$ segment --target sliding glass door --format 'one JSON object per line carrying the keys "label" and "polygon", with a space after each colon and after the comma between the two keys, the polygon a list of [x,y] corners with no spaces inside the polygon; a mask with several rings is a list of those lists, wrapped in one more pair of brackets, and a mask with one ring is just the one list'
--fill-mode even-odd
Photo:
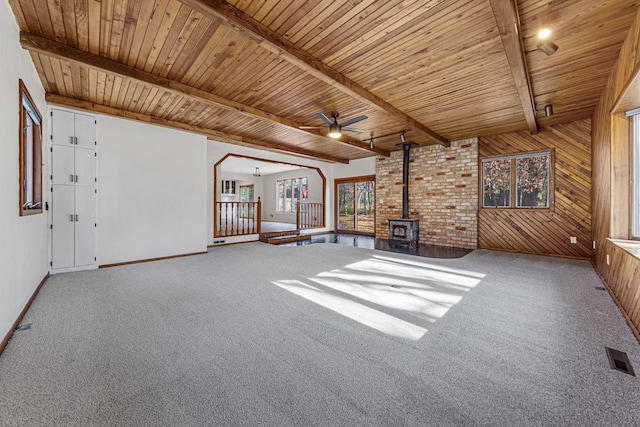
{"label": "sliding glass door", "polygon": [[336,205],[336,231],[358,234],[369,234],[373,235],[375,232],[375,176],[365,176],[363,177],[358,177],[336,180],[335,185]]}

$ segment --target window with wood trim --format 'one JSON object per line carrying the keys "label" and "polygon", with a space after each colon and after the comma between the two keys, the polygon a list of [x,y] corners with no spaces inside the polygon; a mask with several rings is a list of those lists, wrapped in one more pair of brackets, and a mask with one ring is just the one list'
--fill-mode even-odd
{"label": "window with wood trim", "polygon": [[19,103],[20,107],[19,114],[19,136],[20,200],[20,215],[30,215],[42,212],[42,118],[23,81],[19,79]]}
{"label": "window with wood trim", "polygon": [[550,209],[553,205],[553,150],[548,152],[526,153],[516,155],[486,158],[481,160],[481,195],[482,199],[481,206],[487,208]]}
{"label": "window with wood trim", "polygon": [[298,201],[306,201],[308,197],[308,177],[301,177],[299,178],[294,178],[278,180],[276,182],[276,211],[280,213],[295,213],[297,210],[297,205]]}
{"label": "window with wood trim", "polygon": [[640,109],[631,111],[627,114],[632,116],[632,141],[630,169],[631,195],[631,207],[630,211],[631,215],[631,223],[630,237],[633,239],[640,239]]}

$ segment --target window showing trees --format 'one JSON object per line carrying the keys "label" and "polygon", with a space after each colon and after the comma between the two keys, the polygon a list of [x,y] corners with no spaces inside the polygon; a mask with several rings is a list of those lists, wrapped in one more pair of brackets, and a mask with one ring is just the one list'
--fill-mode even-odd
{"label": "window showing trees", "polygon": [[19,80],[19,97],[20,101],[19,124],[19,135],[20,149],[19,153],[20,171],[20,215],[28,215],[42,212],[42,135],[41,131],[42,123],[42,118],[22,80]]}
{"label": "window showing trees", "polygon": [[632,195],[631,200],[631,238],[636,239],[640,239],[640,111],[635,110],[636,114],[633,115],[633,136],[632,145],[631,180],[632,183],[631,188]]}
{"label": "window showing trees", "polygon": [[335,182],[336,206],[336,229],[345,232],[372,234],[375,232],[375,176],[364,176],[351,178],[337,179]]}
{"label": "window showing trees", "polygon": [[276,207],[277,212],[286,213],[295,213],[297,210],[297,205],[298,201],[304,202],[308,199],[308,177],[298,177],[300,178],[295,178],[279,180],[276,181],[277,200]]}
{"label": "window showing trees", "polygon": [[487,208],[550,208],[553,190],[552,181],[552,152],[539,153],[495,158],[482,159],[482,207]]}

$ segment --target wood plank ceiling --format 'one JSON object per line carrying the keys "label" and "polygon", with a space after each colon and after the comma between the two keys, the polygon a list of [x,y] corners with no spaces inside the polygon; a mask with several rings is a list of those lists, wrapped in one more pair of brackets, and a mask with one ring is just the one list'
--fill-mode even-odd
{"label": "wood plank ceiling", "polygon": [[[21,31],[21,42],[32,56],[50,102],[201,132],[213,139],[341,162],[396,150],[400,131],[417,144],[446,144],[451,140],[523,130],[590,117],[638,6],[636,1],[556,0],[517,0],[521,33],[507,13],[501,13],[510,0],[260,0],[154,0],[9,0]],[[339,112],[341,121],[365,114],[369,118],[352,126],[365,130],[361,134],[343,132],[340,142],[326,137],[324,131],[302,131],[299,125],[321,125],[317,113]],[[551,27],[553,40],[561,48],[549,57],[537,49],[536,33],[542,25]],[[532,100],[538,110],[553,103],[555,114],[549,118],[531,116]],[[522,40],[522,58],[512,42]],[[369,150],[369,137],[375,137],[375,150]],[[513,70],[518,60],[524,63],[523,70]]]}

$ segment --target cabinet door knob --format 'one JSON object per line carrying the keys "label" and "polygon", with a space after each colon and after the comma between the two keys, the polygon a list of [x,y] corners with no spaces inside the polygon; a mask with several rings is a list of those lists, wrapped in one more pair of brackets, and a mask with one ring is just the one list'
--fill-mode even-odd
{"label": "cabinet door knob", "polygon": [[74,220],[74,215],[72,214],[70,214],[70,221],[73,222]]}
{"label": "cabinet door knob", "polygon": [[72,174],[70,174],[70,182],[74,183],[72,182],[74,182],[74,175]]}
{"label": "cabinet door knob", "polygon": [[70,141],[70,145],[71,143],[73,146],[74,142],[74,137],[72,136],[69,137]]}

